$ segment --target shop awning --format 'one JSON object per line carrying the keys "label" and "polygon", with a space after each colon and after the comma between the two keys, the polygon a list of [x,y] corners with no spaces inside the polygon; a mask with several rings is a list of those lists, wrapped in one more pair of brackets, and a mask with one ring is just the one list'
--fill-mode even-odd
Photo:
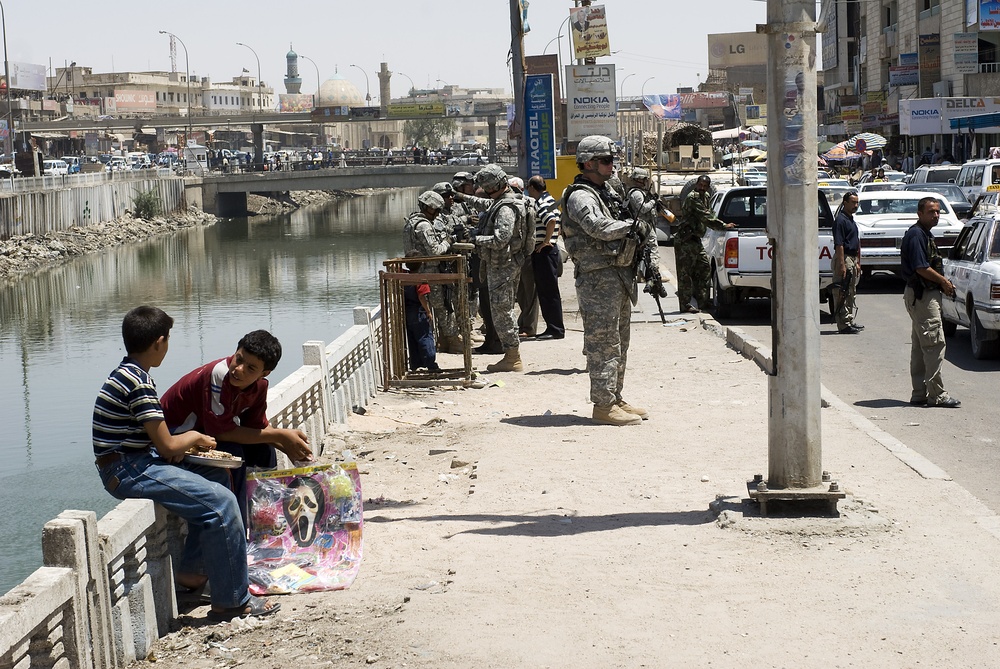
{"label": "shop awning", "polygon": [[40,139],[68,139],[68,135],[59,133],[33,132],[31,134],[32,137]]}
{"label": "shop awning", "polygon": [[970,116],[954,118],[949,121],[951,129],[970,129],[974,130],[978,129],[1000,127],[1000,113],[990,113]]}

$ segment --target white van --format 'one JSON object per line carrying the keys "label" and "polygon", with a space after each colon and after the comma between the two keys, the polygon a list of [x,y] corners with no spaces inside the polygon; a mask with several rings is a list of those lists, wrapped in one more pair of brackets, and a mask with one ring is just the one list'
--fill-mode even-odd
{"label": "white van", "polygon": [[975,202],[978,197],[989,191],[1000,191],[1000,159],[983,159],[968,162],[962,165],[955,182],[961,188],[967,199],[971,202]]}
{"label": "white van", "polygon": [[47,159],[43,161],[43,176],[67,175],[69,171],[69,166],[66,161],[59,159]]}

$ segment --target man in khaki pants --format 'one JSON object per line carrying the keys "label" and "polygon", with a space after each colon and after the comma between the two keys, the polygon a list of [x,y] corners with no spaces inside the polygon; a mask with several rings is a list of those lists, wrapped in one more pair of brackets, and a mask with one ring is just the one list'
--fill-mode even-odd
{"label": "man in khaki pants", "polygon": [[940,205],[935,197],[925,197],[918,202],[918,220],[904,235],[901,246],[901,273],[907,285],[904,291],[904,302],[912,323],[910,369],[912,388],[910,404],[916,406],[922,405],[949,408],[960,407],[960,401],[951,397],[944,389],[940,370],[945,356],[945,342],[941,306],[941,295],[954,296],[955,286],[942,275],[943,267],[931,230],[939,221]]}

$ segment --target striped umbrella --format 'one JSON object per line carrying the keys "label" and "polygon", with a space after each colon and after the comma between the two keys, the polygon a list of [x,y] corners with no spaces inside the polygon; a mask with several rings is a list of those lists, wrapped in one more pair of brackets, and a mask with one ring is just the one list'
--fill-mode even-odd
{"label": "striped umbrella", "polygon": [[846,147],[847,142],[841,142],[833,147],[829,150],[821,155],[821,157],[827,160],[842,161],[855,154]]}
{"label": "striped umbrella", "polygon": [[863,139],[865,146],[865,150],[879,149],[886,146],[887,140],[881,135],[873,133],[860,133],[847,140],[845,147],[854,151],[858,141]]}

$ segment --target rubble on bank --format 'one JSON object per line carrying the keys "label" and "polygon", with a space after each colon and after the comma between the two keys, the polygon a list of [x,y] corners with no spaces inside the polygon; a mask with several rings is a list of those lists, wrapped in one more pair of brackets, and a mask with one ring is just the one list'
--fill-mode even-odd
{"label": "rubble on bank", "polygon": [[[147,220],[135,217],[130,212],[113,221],[84,226],[74,226],[66,230],[48,233],[44,235],[27,234],[0,241],[0,280],[13,279],[32,271],[62,262],[70,258],[144,240],[153,236],[186,228],[216,224],[220,218],[192,207],[187,210]],[[321,204],[340,198],[360,196],[361,192],[333,191],[302,191],[279,200],[257,195],[248,195],[248,208],[252,214],[275,214],[290,211],[300,207]]]}

